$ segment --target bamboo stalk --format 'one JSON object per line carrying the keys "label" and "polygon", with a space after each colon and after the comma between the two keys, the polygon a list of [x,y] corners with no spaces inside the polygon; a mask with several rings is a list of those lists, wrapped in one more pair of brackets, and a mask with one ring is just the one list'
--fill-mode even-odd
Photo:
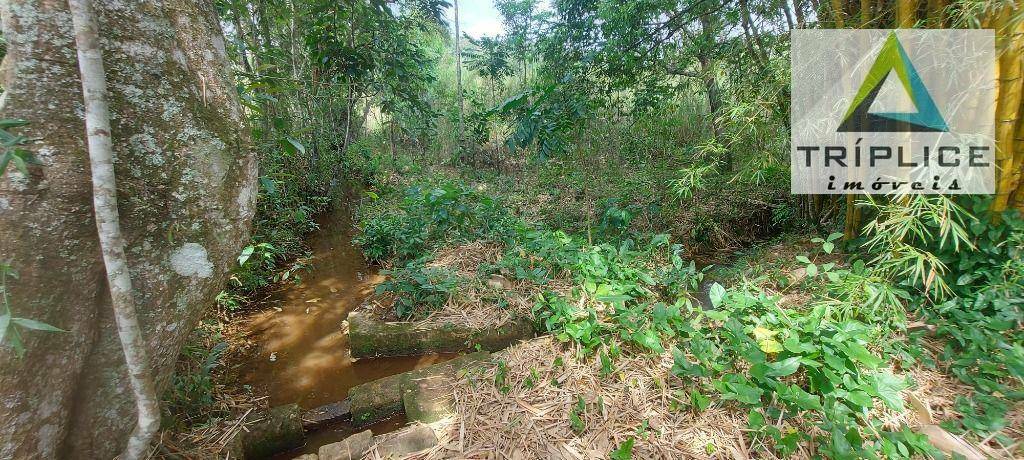
{"label": "bamboo stalk", "polygon": [[928,27],[935,28],[941,28],[945,27],[945,9],[947,5],[946,0],[927,0],[926,12],[927,18],[926,17]]}
{"label": "bamboo stalk", "polygon": [[897,0],[897,24],[899,28],[913,28],[917,20],[917,16],[918,0]]}
{"label": "bamboo stalk", "polygon": [[845,13],[843,9],[843,4],[842,0],[830,0],[830,4],[836,28],[845,28]]}
{"label": "bamboo stalk", "polygon": [[[1015,164],[1018,165],[1015,172],[1015,177],[1016,187],[1011,197],[1011,206],[1016,209],[1024,213],[1024,176],[1024,147],[1024,116],[1018,116],[1018,122],[1017,133],[1015,141]],[[1022,97],[1022,103],[1018,112],[1024,115],[1024,97]]]}
{"label": "bamboo stalk", "polygon": [[871,22],[872,18],[872,0],[860,0],[860,19],[862,28],[866,27]]}
{"label": "bamboo stalk", "polygon": [[1024,46],[1019,38],[1020,34],[1024,33],[1023,24],[1019,22],[1014,29],[1010,29],[1011,8],[1004,7],[995,22],[997,48],[1002,50],[997,62],[998,72],[998,96],[996,108],[996,195],[990,210],[999,213],[1007,208],[1010,196],[1017,186],[1015,177],[1019,178],[1019,172],[1015,172],[1015,167],[1020,167],[1015,162],[1014,146],[1021,105],[1022,85],[1022,50]]}

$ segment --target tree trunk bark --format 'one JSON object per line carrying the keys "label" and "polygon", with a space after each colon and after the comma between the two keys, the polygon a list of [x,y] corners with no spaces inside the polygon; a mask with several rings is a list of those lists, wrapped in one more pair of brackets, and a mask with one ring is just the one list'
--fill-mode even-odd
{"label": "tree trunk bark", "polygon": [[796,20],[796,27],[801,29],[805,27],[806,22],[804,10],[804,4],[803,0],[794,0],[793,7]]}
{"label": "tree trunk bark", "polygon": [[792,10],[789,4],[789,0],[784,0],[781,5],[782,5],[782,10],[789,30],[795,29],[795,25]]}
{"label": "tree trunk bark", "polygon": [[1024,99],[1018,111],[1018,125],[1015,143],[1016,158],[1015,163],[1017,166],[1015,174],[1016,190],[1012,193],[1011,200],[1011,206],[1024,214],[1024,117],[1019,115],[1024,113]]}
{"label": "tree trunk bark", "polygon": [[845,12],[843,9],[843,0],[830,0],[831,12],[833,16],[833,20],[836,28],[845,28]]}
{"label": "tree trunk bark", "polygon": [[[124,351],[121,345],[94,219],[92,185],[83,114],[83,97],[68,4],[64,1],[26,0],[0,2],[0,18],[8,49],[0,69],[0,84],[5,90],[0,105],[0,118],[26,119],[29,123],[17,132],[34,140],[24,147],[40,161],[24,174],[10,169],[0,179],[0,253],[21,276],[8,285],[10,301],[19,314],[69,331],[61,334],[24,334],[25,358],[20,359],[5,346],[0,351],[0,458],[114,458],[125,444],[137,420]],[[209,2],[190,0],[94,2],[106,75],[120,222],[144,346],[149,355],[157,394],[167,385],[183,342],[225,283],[229,268],[248,236],[248,226],[255,209],[256,160],[250,149],[216,11]]]}
{"label": "tree trunk bark", "polygon": [[751,59],[756,62],[762,61],[760,53],[756,50],[753,42],[748,9],[746,0],[739,0],[741,25],[743,32],[744,43],[751,56]]}

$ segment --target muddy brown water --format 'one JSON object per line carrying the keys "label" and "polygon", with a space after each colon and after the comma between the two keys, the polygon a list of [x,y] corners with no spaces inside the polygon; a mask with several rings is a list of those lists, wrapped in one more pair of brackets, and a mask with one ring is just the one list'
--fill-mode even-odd
{"label": "muddy brown water", "polygon": [[[353,360],[349,352],[348,337],[343,328],[343,322],[349,313],[363,303],[383,279],[376,269],[366,264],[360,251],[351,242],[355,232],[349,207],[335,204],[334,209],[318,217],[319,229],[306,241],[313,253],[310,270],[303,271],[301,283],[286,285],[271,296],[262,311],[252,317],[248,326],[254,340],[261,344],[259,352],[248,366],[242,380],[268,395],[271,406],[296,403],[305,410],[347,398],[350,388],[365,382],[427,366],[451,358],[455,355],[435,355]],[[303,453],[315,453],[320,446],[343,439],[354,431],[347,424],[341,423],[307,434],[306,447],[278,458],[291,458]],[[375,434],[393,430],[404,424],[404,418],[397,417],[371,427]]]}

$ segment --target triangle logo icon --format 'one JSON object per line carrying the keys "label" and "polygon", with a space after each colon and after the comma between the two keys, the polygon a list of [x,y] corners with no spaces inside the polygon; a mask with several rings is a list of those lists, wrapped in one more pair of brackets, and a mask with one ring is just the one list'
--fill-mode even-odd
{"label": "triangle logo icon", "polygon": [[[947,125],[894,32],[890,32],[887,39],[850,105],[837,132],[945,132],[949,130]],[[869,110],[887,79],[894,72],[901,85],[917,111],[909,113],[900,112],[872,113]]]}

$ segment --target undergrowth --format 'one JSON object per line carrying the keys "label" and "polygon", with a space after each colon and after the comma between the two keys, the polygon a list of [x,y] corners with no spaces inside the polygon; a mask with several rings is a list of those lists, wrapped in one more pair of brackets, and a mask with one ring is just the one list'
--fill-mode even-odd
{"label": "undergrowth", "polygon": [[[832,458],[904,458],[941,455],[925,437],[907,428],[885,426],[882,412],[906,410],[903,392],[916,386],[907,370],[918,364],[936,367],[975,388],[975,394],[960,396],[955,407],[961,416],[943,421],[948,430],[1009,445],[1013,442],[1002,433],[1008,404],[1021,398],[1024,356],[1020,325],[1024,270],[1021,249],[1024,227],[1019,216],[1008,214],[992,225],[986,202],[966,203],[971,211],[959,207],[953,222],[932,213],[950,203],[908,201],[889,205],[916,206],[919,212],[891,213],[900,219],[887,220],[883,211],[863,239],[840,245],[840,233],[810,238],[773,268],[766,259],[746,259],[758,270],[713,270],[720,282],[709,284],[710,306],[697,301],[709,269],[698,268],[683,245],[671,243],[672,236],[638,231],[632,224],[637,210],[616,200],[604,200],[593,226],[583,232],[553,230],[543,222],[530,222],[503,208],[500,200],[460,183],[414,184],[392,197],[374,197],[362,208],[359,241],[368,258],[397,264],[379,290],[395,294],[400,317],[411,317],[442,305],[461,282],[450,274],[423,266],[434,249],[460,241],[497,240],[507,249],[493,270],[542,287],[555,277],[572,279],[574,286],[569,293],[546,292],[537,297],[533,312],[540,327],[563,341],[579,343],[587,354],[597,354],[608,376],[614,373],[616,357],[626,353],[671,354],[678,410],[704,411],[712,404],[747,413],[747,437],[785,457],[809,442],[820,455]],[[932,360],[921,340],[944,344],[938,360]],[[927,322],[933,332],[907,331],[910,321]],[[374,204],[396,199],[396,208]]]}

